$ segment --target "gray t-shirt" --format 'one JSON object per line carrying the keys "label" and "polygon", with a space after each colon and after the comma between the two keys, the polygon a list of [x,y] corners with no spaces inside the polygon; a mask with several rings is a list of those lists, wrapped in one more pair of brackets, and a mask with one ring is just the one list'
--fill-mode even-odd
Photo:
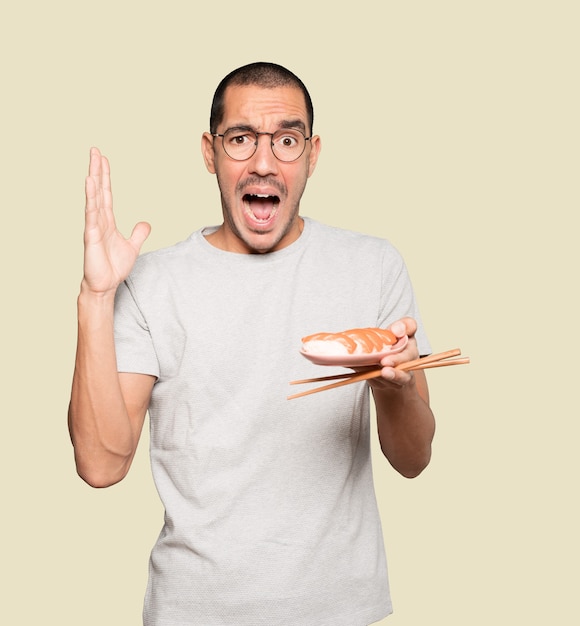
{"label": "gray t-shirt", "polygon": [[300,355],[301,337],[319,331],[339,331],[354,327],[385,326],[406,315],[419,320],[418,344],[422,355],[429,352],[405,266],[398,252],[385,240],[325,226],[307,218],[301,238],[278,252],[261,255],[232,254],[209,245],[202,229],[178,245],[140,256],[131,277],[118,289],[115,327],[119,371],[150,374],[157,377],[150,406],[151,460],[154,479],[166,511],[165,523],[151,556],[144,615],[145,626],[323,626],[365,626],[391,613],[386,561],[372,478],[369,433],[369,391],[365,382],[293,400],[285,399],[297,389],[288,385],[291,380],[335,373],[333,367],[316,366]]}

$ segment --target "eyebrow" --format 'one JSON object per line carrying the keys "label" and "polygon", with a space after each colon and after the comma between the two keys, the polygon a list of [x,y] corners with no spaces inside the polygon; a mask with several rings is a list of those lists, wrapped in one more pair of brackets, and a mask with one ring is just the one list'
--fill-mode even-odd
{"label": "eyebrow", "polygon": [[300,130],[304,133],[306,132],[306,127],[304,123],[299,119],[294,120],[285,120],[280,123],[279,127],[282,129],[289,129],[296,128]]}
{"label": "eyebrow", "polygon": [[[306,135],[306,127],[303,121],[299,119],[294,120],[283,120],[278,124],[278,129],[296,129],[301,130]],[[229,127],[227,130],[248,131],[259,132],[256,128],[250,125],[240,124]]]}

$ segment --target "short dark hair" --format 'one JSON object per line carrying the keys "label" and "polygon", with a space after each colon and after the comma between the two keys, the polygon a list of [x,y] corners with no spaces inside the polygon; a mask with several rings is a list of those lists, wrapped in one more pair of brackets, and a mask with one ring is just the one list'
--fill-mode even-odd
{"label": "short dark hair", "polygon": [[212,103],[210,117],[210,132],[215,133],[224,116],[224,98],[226,90],[229,86],[245,86],[254,85],[265,88],[273,88],[287,86],[295,87],[301,90],[304,96],[310,132],[312,135],[314,114],[312,100],[304,83],[291,71],[280,65],[267,62],[255,62],[234,70],[222,79],[215,92]]}

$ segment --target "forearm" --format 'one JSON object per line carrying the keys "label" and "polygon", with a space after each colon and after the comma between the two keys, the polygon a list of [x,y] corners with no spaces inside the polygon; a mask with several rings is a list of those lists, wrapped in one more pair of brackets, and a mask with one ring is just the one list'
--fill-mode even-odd
{"label": "forearm", "polygon": [[94,295],[82,289],[78,301],[78,342],[69,413],[69,427],[75,453],[78,474],[91,485],[104,486],[117,482],[126,474],[134,453],[139,434],[134,432],[122,393],[116,363],[113,328],[114,294]]}
{"label": "forearm", "polygon": [[415,375],[412,381],[403,386],[373,388],[377,417],[378,434],[382,451],[393,467],[404,476],[411,478],[417,476],[429,463],[431,456],[431,446],[435,430],[435,420],[428,403],[428,394],[426,384],[422,386],[423,380],[419,380],[420,393]]}

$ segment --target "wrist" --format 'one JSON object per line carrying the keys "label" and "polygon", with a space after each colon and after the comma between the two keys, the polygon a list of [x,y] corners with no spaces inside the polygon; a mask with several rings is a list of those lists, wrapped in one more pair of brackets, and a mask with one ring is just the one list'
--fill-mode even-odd
{"label": "wrist", "polygon": [[99,311],[104,312],[112,312],[114,309],[114,304],[116,292],[116,289],[101,292],[92,290],[83,279],[77,301],[78,310],[80,315],[81,311],[90,312],[95,312]]}
{"label": "wrist", "polygon": [[79,295],[79,299],[90,301],[103,301],[114,300],[118,286],[116,286],[110,289],[100,290],[96,290],[92,289],[84,277],[81,282]]}
{"label": "wrist", "polygon": [[402,410],[406,411],[410,410],[421,396],[414,376],[409,376],[406,382],[393,382],[382,379],[376,379],[376,384],[371,387],[372,393],[376,407],[384,408],[388,407],[389,412],[393,411]]}

